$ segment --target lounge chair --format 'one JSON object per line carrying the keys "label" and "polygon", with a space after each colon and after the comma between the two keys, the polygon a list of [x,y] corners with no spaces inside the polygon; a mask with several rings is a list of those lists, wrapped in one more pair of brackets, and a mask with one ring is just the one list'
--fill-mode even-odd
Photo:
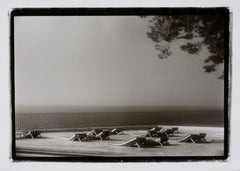
{"label": "lounge chair", "polygon": [[167,140],[162,141],[164,140],[160,138],[159,138],[155,140],[151,139],[147,139],[146,137],[136,137],[128,141],[121,144],[111,144],[114,145],[124,146],[133,147],[137,147],[139,148],[146,147],[161,146],[166,144]]}
{"label": "lounge chair", "polygon": [[169,137],[167,133],[166,135],[166,133],[161,131],[157,131],[157,132],[144,134],[146,135],[143,137],[157,137],[165,141],[166,140],[167,141]]}
{"label": "lounge chair", "polygon": [[93,130],[87,133],[78,133],[74,135],[74,136],[70,138],[70,141],[81,141],[96,140],[107,140],[111,138],[109,138],[110,132],[106,130],[102,130],[100,133],[100,130]]}
{"label": "lounge chair", "polygon": [[37,130],[33,131],[28,131],[24,132],[24,137],[27,138],[36,138],[41,136],[41,132]]}
{"label": "lounge chair", "polygon": [[163,127],[156,126],[152,128],[153,129],[148,130],[145,136],[148,137],[156,137],[157,132],[159,132],[162,128]]}
{"label": "lounge chair", "polygon": [[190,134],[179,140],[177,141],[179,142],[183,142],[198,143],[203,143],[207,142],[205,138],[206,137],[206,133],[200,133],[196,134]]}
{"label": "lounge chair", "polygon": [[174,132],[178,132],[179,128],[177,127],[172,127],[172,129]]}
{"label": "lounge chair", "polygon": [[173,135],[174,135],[174,133],[178,131],[178,127],[166,128],[164,128],[157,126],[153,128],[147,132],[146,137],[159,137],[163,135],[161,134],[165,134],[166,136]]}
{"label": "lounge chair", "polygon": [[75,134],[72,138],[71,136],[70,141],[81,141],[85,138],[87,137],[87,133],[79,133]]}
{"label": "lounge chair", "polygon": [[159,131],[162,132],[169,136],[170,135],[174,135],[174,133],[178,131],[178,127],[174,127],[170,128],[163,128]]}
{"label": "lounge chair", "polygon": [[115,128],[113,129],[109,132],[113,135],[115,135],[124,134],[123,129],[119,128]]}
{"label": "lounge chair", "polygon": [[99,138],[101,140],[109,140],[110,138],[109,139],[110,131],[104,130],[102,131],[98,134],[97,133],[96,138]]}

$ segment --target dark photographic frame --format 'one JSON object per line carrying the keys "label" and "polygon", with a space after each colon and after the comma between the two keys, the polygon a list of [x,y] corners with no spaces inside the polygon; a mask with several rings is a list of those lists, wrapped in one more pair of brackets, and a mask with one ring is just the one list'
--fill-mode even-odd
{"label": "dark photographic frame", "polygon": [[[229,152],[229,106],[230,102],[229,97],[229,75],[230,67],[229,63],[230,59],[229,46],[230,46],[229,39],[230,36],[229,31],[230,14],[228,8],[220,7],[222,8],[38,8],[33,8],[13,9],[10,14],[10,59],[11,81],[11,97],[12,119],[12,159],[15,161],[49,161],[86,162],[151,162],[174,161],[184,161],[217,160],[224,160],[228,158]],[[134,16],[157,15],[218,15],[223,15],[225,21],[224,30],[224,74],[224,156],[168,156],[164,157],[160,156],[152,157],[100,157],[96,156],[86,157],[87,156],[81,157],[20,157],[16,156],[16,149],[15,126],[15,78],[14,71],[15,73],[14,46],[14,17],[19,16]]]}

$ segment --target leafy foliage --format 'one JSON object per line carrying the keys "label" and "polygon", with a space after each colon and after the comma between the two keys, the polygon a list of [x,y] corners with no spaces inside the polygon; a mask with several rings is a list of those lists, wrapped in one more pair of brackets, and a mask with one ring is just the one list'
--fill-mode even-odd
{"label": "leafy foliage", "polygon": [[[210,55],[204,60],[205,64],[202,68],[207,72],[213,72],[217,70],[217,65],[224,63],[224,21],[220,15],[173,15],[171,16],[156,16],[152,17],[149,21],[151,23],[149,26],[150,31],[147,32],[147,36],[156,43],[155,49],[159,51],[158,55],[160,59],[164,59],[168,58],[171,54],[170,48],[170,44],[173,40],[178,39],[186,39],[188,42],[184,45],[180,46],[182,50],[187,52],[190,54],[195,54],[199,53],[202,48],[202,46],[206,46],[210,53]],[[170,42],[169,44],[164,46],[159,45],[164,41]],[[223,75],[218,78],[223,79]],[[198,40],[198,42],[194,42],[193,40]]]}
{"label": "leafy foliage", "polygon": [[182,50],[186,51],[191,54],[195,54],[199,52],[201,48],[201,44],[197,43],[187,43],[186,45],[182,45],[181,48]]}

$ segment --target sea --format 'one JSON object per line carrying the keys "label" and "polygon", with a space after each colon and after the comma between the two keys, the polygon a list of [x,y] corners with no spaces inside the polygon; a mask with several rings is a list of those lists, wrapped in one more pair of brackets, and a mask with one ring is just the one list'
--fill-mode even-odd
{"label": "sea", "polygon": [[172,126],[176,125],[181,126],[197,126],[220,127],[224,126],[224,110],[211,110],[185,110],[176,111],[178,110],[168,111],[142,111],[120,112],[82,112],[70,113],[66,112],[62,113],[25,113],[15,113],[13,116],[13,124],[15,127],[16,131],[26,130],[47,129],[45,130],[64,129],[72,129],[92,127],[112,127],[123,126],[146,125],[168,125]]}

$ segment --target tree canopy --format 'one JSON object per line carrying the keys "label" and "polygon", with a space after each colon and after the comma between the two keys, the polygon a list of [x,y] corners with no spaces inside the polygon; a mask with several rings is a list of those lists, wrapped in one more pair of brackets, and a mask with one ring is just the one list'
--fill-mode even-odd
{"label": "tree canopy", "polygon": [[[155,42],[155,47],[158,52],[158,57],[161,59],[165,59],[169,57],[172,53],[170,47],[172,41],[176,39],[185,39],[187,43],[179,47],[190,54],[198,54],[201,50],[203,46],[206,46],[208,50],[210,55],[204,60],[204,64],[203,68],[207,73],[213,72],[217,70],[217,66],[224,63],[224,19],[219,15],[171,15],[169,16],[157,16],[149,17],[149,23],[150,21],[149,29],[150,29],[147,33],[148,38]],[[167,44],[162,45],[162,41],[167,42]],[[218,78],[223,79],[223,74]]]}

